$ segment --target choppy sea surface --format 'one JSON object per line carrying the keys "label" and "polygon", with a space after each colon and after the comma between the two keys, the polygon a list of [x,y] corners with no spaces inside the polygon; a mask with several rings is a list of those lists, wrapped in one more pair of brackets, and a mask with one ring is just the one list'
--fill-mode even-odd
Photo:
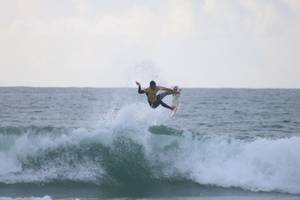
{"label": "choppy sea surface", "polygon": [[[48,88],[0,87],[0,200],[107,199],[201,199],[205,200],[236,199],[300,199],[300,89],[183,89],[180,108],[174,119],[170,116],[170,111],[163,108],[151,109],[146,102],[146,96],[137,94],[137,89],[81,88]],[[164,102],[171,103],[171,97],[166,97]]]}

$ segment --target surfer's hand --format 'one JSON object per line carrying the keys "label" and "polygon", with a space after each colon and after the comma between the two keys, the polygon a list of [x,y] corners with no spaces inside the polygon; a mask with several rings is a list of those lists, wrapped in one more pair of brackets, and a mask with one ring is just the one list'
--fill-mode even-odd
{"label": "surfer's hand", "polygon": [[173,94],[178,95],[180,94],[180,90],[176,85],[173,89]]}
{"label": "surfer's hand", "polygon": [[136,85],[138,86],[142,86],[141,85],[140,83],[136,81]]}

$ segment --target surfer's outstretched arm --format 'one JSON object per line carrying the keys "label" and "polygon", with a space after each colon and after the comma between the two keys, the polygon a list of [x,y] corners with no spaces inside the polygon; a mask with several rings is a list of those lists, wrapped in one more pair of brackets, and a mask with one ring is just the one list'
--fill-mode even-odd
{"label": "surfer's outstretched arm", "polygon": [[175,93],[176,92],[172,89],[159,86],[158,86],[160,90],[165,91],[161,93],[157,96],[159,99],[163,99],[165,96],[170,95]]}
{"label": "surfer's outstretched arm", "polygon": [[141,84],[140,83],[136,81],[136,83],[138,86],[138,93],[141,94],[145,93],[145,91],[141,89]]}
{"label": "surfer's outstretched arm", "polygon": [[158,86],[160,90],[166,91],[167,92],[171,94],[174,94],[175,93],[173,89],[160,86]]}

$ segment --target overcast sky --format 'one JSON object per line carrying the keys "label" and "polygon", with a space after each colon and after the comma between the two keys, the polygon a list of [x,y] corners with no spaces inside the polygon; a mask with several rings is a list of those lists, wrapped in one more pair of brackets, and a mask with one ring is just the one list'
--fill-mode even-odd
{"label": "overcast sky", "polygon": [[133,81],[138,80],[147,85],[152,78],[168,86],[176,84],[185,87],[249,87],[253,88],[268,87],[300,88],[300,0],[115,0],[0,0],[0,86],[47,86],[122,87],[135,86]]}

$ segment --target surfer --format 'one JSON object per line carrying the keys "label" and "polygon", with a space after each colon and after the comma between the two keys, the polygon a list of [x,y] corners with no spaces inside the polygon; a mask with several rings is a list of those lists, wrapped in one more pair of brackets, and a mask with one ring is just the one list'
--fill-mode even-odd
{"label": "surfer", "polygon": [[[172,107],[163,102],[162,99],[166,96],[171,94],[175,94],[177,92],[172,89],[159,86],[156,86],[156,84],[154,80],[150,81],[150,86],[147,88],[142,90],[141,88],[141,84],[140,83],[136,81],[136,83],[138,87],[138,93],[140,94],[144,94],[144,92],[147,96],[149,105],[153,108],[155,109],[156,108],[160,105],[171,110],[175,110],[175,106],[172,106]],[[164,92],[157,95],[158,91],[164,91]]]}

